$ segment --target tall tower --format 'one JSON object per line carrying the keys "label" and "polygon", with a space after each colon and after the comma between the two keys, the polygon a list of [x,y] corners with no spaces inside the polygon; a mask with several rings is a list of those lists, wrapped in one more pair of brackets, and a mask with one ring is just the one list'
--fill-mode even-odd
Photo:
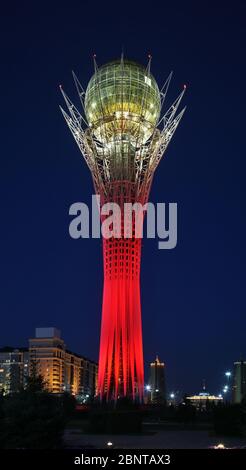
{"label": "tall tower", "polygon": [[149,381],[151,396],[151,402],[156,404],[165,403],[166,398],[166,394],[165,371],[165,365],[164,363],[160,361],[158,356],[157,355],[155,361],[150,364],[150,381]]}
{"label": "tall tower", "polygon": [[232,391],[232,395],[233,403],[241,403],[242,400],[246,398],[246,362],[242,358],[240,361],[234,362],[233,383]]}
{"label": "tall tower", "polygon": [[[69,113],[62,112],[91,172],[96,194],[100,195],[100,209],[106,204],[117,203],[122,210],[125,203],[137,203],[146,204],[154,172],[174,133],[183,114],[184,109],[176,116],[177,109],[184,93],[185,87],[169,109],[160,117],[171,77],[171,73],[160,91],[150,71],[151,57],[146,67],[132,61],[122,58],[98,67],[94,56],[94,73],[85,92],[75,74],[74,79],[83,109],[82,115],[76,108],[61,88]],[[100,397],[109,400],[116,400],[120,397],[126,396],[141,401],[143,397],[144,379],[140,292],[140,275],[141,239],[135,231],[136,225],[136,216],[130,210],[119,216],[120,233],[113,237],[103,237],[104,281],[99,362],[98,387]],[[106,217],[101,213],[102,223]]]}

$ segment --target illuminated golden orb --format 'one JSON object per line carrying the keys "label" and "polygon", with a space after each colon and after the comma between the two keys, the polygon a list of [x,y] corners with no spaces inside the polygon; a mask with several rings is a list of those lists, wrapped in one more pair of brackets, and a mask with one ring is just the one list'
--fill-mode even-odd
{"label": "illuminated golden orb", "polygon": [[89,125],[97,139],[103,143],[115,141],[128,137],[131,141],[137,145],[146,142],[152,134],[160,116],[161,104],[161,98],[159,88],[152,74],[143,66],[135,62],[124,59],[124,61],[118,60],[108,63],[100,67],[92,77],[88,85],[85,96],[85,112]]}

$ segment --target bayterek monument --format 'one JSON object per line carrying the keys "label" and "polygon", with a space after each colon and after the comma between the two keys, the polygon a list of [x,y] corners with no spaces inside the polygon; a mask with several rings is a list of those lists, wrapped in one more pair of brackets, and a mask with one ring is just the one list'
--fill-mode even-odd
{"label": "bayterek monument", "polygon": [[[171,78],[171,73],[161,90],[150,70],[151,56],[146,67],[123,57],[98,67],[94,55],[94,72],[85,91],[74,74],[74,78],[80,100],[80,112],[60,87],[69,112],[61,111],[91,172],[96,194],[100,196],[100,207],[107,203],[116,203],[122,208],[119,233],[115,236],[103,238],[103,253],[104,275],[98,379],[98,393],[101,399],[116,401],[124,396],[136,401],[143,400],[144,384],[144,373],[140,289],[141,237],[136,236],[134,211],[130,213],[128,218],[122,215],[124,203],[147,203],[154,173],[182,117],[184,110],[176,114],[185,89],[185,85],[175,101],[167,110],[163,111],[167,92]],[[127,231],[129,222],[132,229],[130,237]],[[105,216],[101,215],[102,223]]]}

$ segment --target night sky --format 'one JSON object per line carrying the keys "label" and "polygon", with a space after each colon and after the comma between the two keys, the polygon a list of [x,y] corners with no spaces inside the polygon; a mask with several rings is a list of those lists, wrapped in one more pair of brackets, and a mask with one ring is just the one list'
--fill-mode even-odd
{"label": "night sky", "polygon": [[70,0],[66,2],[7,2],[1,8],[0,40],[1,54],[1,159],[0,182],[1,224],[1,246],[0,345],[25,346],[37,326],[55,326],[60,329],[69,349],[97,360],[98,356],[102,292],[102,240],[72,240],[69,235],[69,205],[78,201],[90,203],[93,188],[90,174],[57,106],[62,103],[59,83],[76,102],[76,93],[71,73],[73,69],[85,87],[93,71],[92,54],[96,52],[99,65],[119,57],[123,47],[125,56],[145,64],[149,52],[153,56],[152,71],[159,84],[163,84],[170,71],[175,71],[169,91],[168,104],[176,97],[186,82],[188,88],[183,102],[188,106],[185,115],[156,173],[150,197],[151,202],[178,202],[178,244],[175,250],[157,250],[157,240],[143,240],[141,284],[145,367],[157,354],[166,362],[167,383],[169,391],[199,392],[204,378],[210,392],[219,393],[223,384],[223,374],[242,354],[246,357],[245,276],[245,170],[245,85],[246,81],[245,40],[246,9],[243,2],[152,1],[96,2]]}

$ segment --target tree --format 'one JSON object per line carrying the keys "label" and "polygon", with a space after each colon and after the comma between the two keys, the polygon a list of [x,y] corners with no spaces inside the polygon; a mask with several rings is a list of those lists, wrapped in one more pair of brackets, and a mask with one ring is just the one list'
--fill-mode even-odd
{"label": "tree", "polygon": [[30,392],[42,392],[45,390],[46,384],[41,374],[39,374],[38,369],[38,362],[36,358],[32,358],[30,364],[30,371],[29,376],[27,380],[26,390]]}

